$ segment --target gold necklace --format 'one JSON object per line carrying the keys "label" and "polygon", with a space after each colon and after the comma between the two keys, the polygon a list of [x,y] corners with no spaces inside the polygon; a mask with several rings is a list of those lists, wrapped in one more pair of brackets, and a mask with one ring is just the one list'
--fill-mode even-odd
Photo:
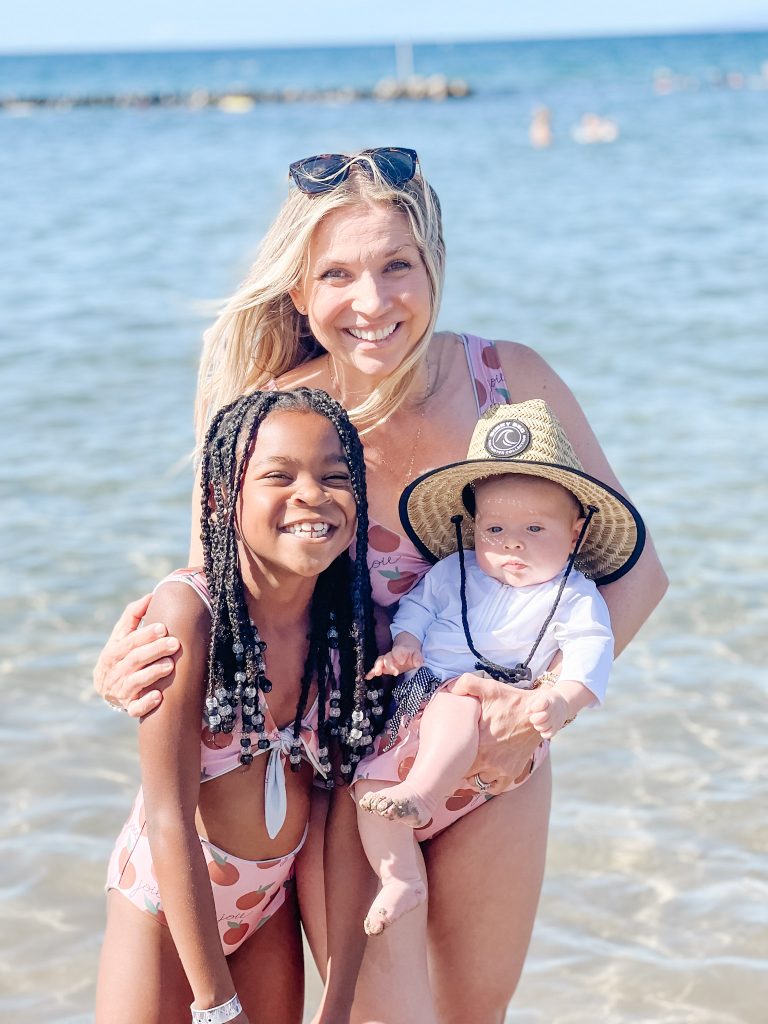
{"label": "gold necklace", "polygon": [[[421,403],[421,411],[408,465],[403,487],[408,485],[411,480],[416,455],[423,428],[427,401],[431,393],[430,372],[428,362],[426,366],[427,376],[426,386]],[[341,401],[341,393],[335,373],[331,354],[327,352],[329,378],[331,387]],[[378,448],[381,461],[396,480],[400,479],[400,473],[394,469],[381,448]]]}

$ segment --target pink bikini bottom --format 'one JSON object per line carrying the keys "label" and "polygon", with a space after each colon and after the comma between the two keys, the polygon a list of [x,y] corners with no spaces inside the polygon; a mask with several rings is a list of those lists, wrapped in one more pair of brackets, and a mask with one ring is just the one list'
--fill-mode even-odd
{"label": "pink bikini bottom", "polygon": [[[306,830],[296,850],[279,858],[260,861],[250,861],[230,855],[199,836],[206,861],[214,898],[223,950],[225,954],[232,953],[254,932],[264,925],[283,904],[294,873],[295,858],[306,840]],[[153,865],[147,833],[142,791],[140,790],[129,818],[118,837],[109,862],[106,890],[115,889],[124,895],[137,908],[153,916],[161,923],[167,926]]]}

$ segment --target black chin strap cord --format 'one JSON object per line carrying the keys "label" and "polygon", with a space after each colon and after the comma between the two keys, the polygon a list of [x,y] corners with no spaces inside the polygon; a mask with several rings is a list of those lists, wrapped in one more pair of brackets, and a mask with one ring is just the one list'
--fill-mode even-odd
{"label": "black chin strap cord", "polygon": [[532,673],[529,664],[542,640],[556,610],[593,516],[597,513],[598,509],[590,505],[575,545],[570,555],[553,604],[525,661],[512,668],[506,667],[489,660],[474,647],[468,622],[466,591],[466,573],[463,542],[461,527],[463,515],[456,515],[450,518],[455,528],[460,569],[460,594],[462,623],[466,641],[471,652],[478,659],[475,665],[475,669],[487,672],[491,677],[499,681],[508,683],[522,689],[531,689]]}

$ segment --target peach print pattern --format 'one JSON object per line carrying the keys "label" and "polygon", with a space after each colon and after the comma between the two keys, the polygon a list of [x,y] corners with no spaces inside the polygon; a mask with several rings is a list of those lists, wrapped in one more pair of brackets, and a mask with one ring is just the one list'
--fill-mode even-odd
{"label": "peach print pattern", "polygon": [[[232,856],[201,837],[200,841],[205,856],[216,907],[219,931],[224,951],[227,955],[236,949],[254,932],[263,926],[285,901],[287,889],[292,885],[296,851],[281,858],[267,861],[250,861]],[[131,814],[118,837],[109,863],[106,888],[118,890],[139,909],[154,916],[160,924],[167,925],[160,893],[154,871],[148,839],[142,795],[140,791]]]}

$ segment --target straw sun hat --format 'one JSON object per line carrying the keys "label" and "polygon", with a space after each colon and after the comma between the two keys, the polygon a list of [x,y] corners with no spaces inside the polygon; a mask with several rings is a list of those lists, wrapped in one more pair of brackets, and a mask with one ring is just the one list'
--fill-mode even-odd
{"label": "straw sun hat", "polygon": [[560,484],[573,493],[585,511],[591,506],[596,509],[574,564],[587,576],[602,583],[612,582],[629,571],[641,554],[645,539],[645,528],[639,513],[627,499],[609,486],[585,473],[557,419],[544,401],[536,399],[517,404],[493,406],[479,419],[472,436],[466,460],[427,472],[412,482],[400,498],[400,518],[407,533],[419,550],[432,562],[445,557],[457,550],[456,529],[451,517],[462,515],[461,526],[464,548],[474,547],[474,492],[470,484],[485,478],[512,473],[542,477]]}

